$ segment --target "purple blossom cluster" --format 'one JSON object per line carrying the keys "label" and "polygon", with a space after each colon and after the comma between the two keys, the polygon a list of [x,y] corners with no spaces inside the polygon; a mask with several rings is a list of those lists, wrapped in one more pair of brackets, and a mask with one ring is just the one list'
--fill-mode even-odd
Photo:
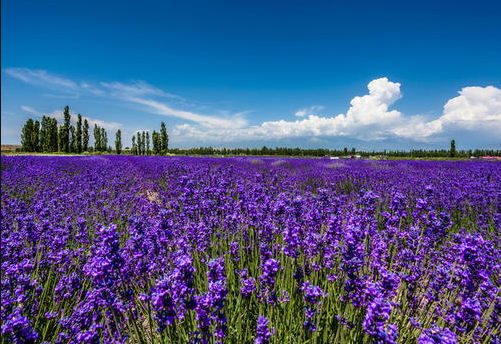
{"label": "purple blossom cluster", "polygon": [[8,343],[112,343],[145,342],[192,343],[270,342],[479,343],[499,343],[501,316],[501,164],[495,162],[335,161],[323,159],[289,159],[277,163],[275,159],[107,156],[67,157],[22,157],[1,158],[1,341]]}

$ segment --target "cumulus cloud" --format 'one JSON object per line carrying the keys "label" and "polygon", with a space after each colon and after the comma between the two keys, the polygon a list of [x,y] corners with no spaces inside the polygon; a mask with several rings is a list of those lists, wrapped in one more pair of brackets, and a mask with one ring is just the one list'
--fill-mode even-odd
{"label": "cumulus cloud", "polygon": [[[400,84],[392,82],[385,78],[372,80],[368,85],[369,94],[353,98],[351,102],[351,106],[346,113],[331,117],[323,117],[311,114],[305,118],[294,121],[288,121],[284,120],[263,122],[261,125],[243,128],[239,128],[229,131],[224,130],[204,131],[190,125],[181,125],[176,128],[176,133],[189,137],[204,138],[208,140],[214,139],[228,141],[239,139],[277,139],[295,137],[340,136],[348,136],[363,139],[383,139],[388,132],[388,126],[402,118],[401,113],[395,110],[389,110],[389,106],[401,97]],[[304,110],[305,116],[308,110]]]}
{"label": "cumulus cloud", "polygon": [[388,133],[388,127],[394,123],[401,120],[402,114],[398,111],[388,109],[392,104],[402,96],[400,90],[400,84],[389,81],[386,77],[371,81],[368,85],[369,94],[361,96],[357,96],[352,99],[350,103],[351,105],[346,114],[341,114],[331,117],[322,117],[311,114],[306,118],[294,121],[284,121],[286,120],[264,122],[258,127],[248,129],[250,133],[262,138],[267,137],[277,138],[309,136],[348,136],[364,140],[383,139]]}
{"label": "cumulus cloud", "polygon": [[472,87],[465,87],[459,91],[459,96],[453,98],[447,101],[443,108],[443,115],[436,119],[428,121],[424,118],[419,116],[413,116],[406,122],[394,128],[392,131],[395,135],[407,138],[413,138],[421,141],[425,141],[431,136],[454,130],[479,131],[487,134],[501,131],[501,89],[492,86],[482,87],[474,86]]}
{"label": "cumulus cloud", "polygon": [[444,113],[439,120],[444,126],[452,125],[469,130],[490,129],[501,130],[501,89],[491,86],[485,87],[465,87],[459,92],[459,96],[451,99],[444,105]]}
{"label": "cumulus cloud", "polygon": [[305,108],[298,111],[295,115],[302,118],[294,121],[281,120],[275,121],[266,121],[257,126],[245,127],[239,127],[231,130],[219,129],[215,130],[207,129],[188,124],[179,125],[175,127],[174,134],[184,138],[205,141],[229,142],[239,140],[254,140],[277,139],[300,137],[333,137],[340,136],[354,138],[366,141],[393,138],[402,138],[425,142],[437,135],[453,129],[495,131],[501,130],[501,90],[493,86],[481,87],[466,87],[459,91],[460,96],[450,99],[444,106],[443,115],[436,119],[432,119],[419,115],[404,116],[401,112],[390,108],[402,95],[400,88],[400,83],[390,81],[386,78],[372,80],[367,86],[369,94],[354,97],[346,114],[341,114],[330,117],[324,117],[314,114],[310,114],[306,117],[311,108]]}

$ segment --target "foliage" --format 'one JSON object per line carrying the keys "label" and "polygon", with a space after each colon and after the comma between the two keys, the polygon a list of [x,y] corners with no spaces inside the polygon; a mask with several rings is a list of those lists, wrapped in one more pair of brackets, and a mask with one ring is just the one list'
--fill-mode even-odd
{"label": "foliage", "polygon": [[121,131],[122,130],[118,129],[116,134],[115,143],[115,150],[117,154],[121,154],[122,147],[121,136]]}

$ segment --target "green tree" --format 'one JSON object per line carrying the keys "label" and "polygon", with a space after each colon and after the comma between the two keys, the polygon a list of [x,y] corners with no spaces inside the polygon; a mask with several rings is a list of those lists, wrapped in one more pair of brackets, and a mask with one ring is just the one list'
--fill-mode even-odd
{"label": "green tree", "polygon": [[89,124],[87,119],[84,119],[83,129],[82,142],[82,149],[83,151],[87,151],[88,150],[89,136]]}
{"label": "green tree", "polygon": [[101,131],[101,151],[106,151],[108,146],[108,144],[107,133],[105,129],[101,127],[100,129]]}
{"label": "green tree", "polygon": [[69,151],[73,153],[77,152],[77,147],[76,136],[75,127],[72,125],[70,125],[70,144]]}
{"label": "green tree", "polygon": [[82,153],[82,118],[81,114],[78,114],[78,117],[76,131],[76,150],[78,154]]}
{"label": "green tree", "polygon": [[21,138],[22,150],[26,152],[31,152],[33,149],[33,145],[32,141],[33,135],[33,131],[34,123],[32,119],[31,118],[27,120],[27,121],[23,127],[21,135]]}
{"label": "green tree", "polygon": [[40,136],[40,151],[43,152],[49,152],[49,146],[50,140],[49,142],[50,135],[49,137],[50,129],[50,118],[44,115],[42,118],[39,138]]}
{"label": "green tree", "polygon": [[146,140],[145,131],[142,131],[142,136],[141,140],[142,146],[142,154],[145,155],[146,153]]}
{"label": "green tree", "polygon": [[49,151],[52,152],[56,152],[59,150],[58,143],[58,126],[56,118],[50,118],[50,142],[49,147],[50,145]]}
{"label": "green tree", "polygon": [[457,154],[455,142],[454,138],[452,141],[451,139],[450,150],[450,157],[455,157]]}
{"label": "green tree", "polygon": [[132,153],[133,155],[137,155],[137,150],[136,139],[135,135],[133,135],[132,140]]}
{"label": "green tree", "polygon": [[33,125],[32,138],[32,148],[34,152],[40,152],[40,122],[37,120],[36,120]]}
{"label": "green tree", "polygon": [[122,147],[121,136],[121,131],[119,128],[116,133],[115,145],[115,149],[117,154],[121,154]]}
{"label": "green tree", "polygon": [[141,133],[139,131],[136,133],[137,139],[137,154],[139,154],[139,155],[143,154],[143,143],[141,141]]}
{"label": "green tree", "polygon": [[149,155],[151,154],[150,147],[150,137],[149,132],[146,132],[146,154]]}
{"label": "green tree", "polygon": [[63,134],[64,152],[68,153],[70,150],[70,134],[71,116],[69,112],[69,106],[66,106],[64,110],[64,129]]}
{"label": "green tree", "polygon": [[59,127],[58,134],[58,143],[59,151],[64,153],[66,141],[66,132],[67,132],[64,125],[62,125]]}
{"label": "green tree", "polygon": [[159,143],[159,134],[154,130],[153,129],[152,136],[152,145],[153,153],[154,155],[158,155],[160,150]]}
{"label": "green tree", "polygon": [[100,151],[101,143],[101,133],[100,129],[97,124],[95,124],[94,129],[94,150],[95,152]]}
{"label": "green tree", "polygon": [[161,146],[160,149],[162,154],[164,154],[167,152],[168,146],[168,136],[165,123],[163,121],[161,122],[160,137]]}

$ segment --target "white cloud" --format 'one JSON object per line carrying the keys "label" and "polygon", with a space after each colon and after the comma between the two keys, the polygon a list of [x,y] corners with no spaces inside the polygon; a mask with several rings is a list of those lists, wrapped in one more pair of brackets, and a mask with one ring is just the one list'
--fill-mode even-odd
{"label": "white cloud", "polygon": [[73,94],[42,94],[41,96],[49,98],[53,98],[70,99],[76,99],[80,97],[81,96],[77,93]]}
{"label": "white cloud", "polygon": [[222,118],[197,114],[192,112],[174,109],[164,103],[158,101],[136,97],[125,98],[131,102],[147,106],[151,112],[167,116],[173,116],[199,123],[200,125],[211,128],[238,128],[246,125],[246,121],[242,117],[236,116],[232,118]]}
{"label": "white cloud", "polygon": [[486,134],[501,131],[501,89],[492,86],[482,87],[475,86],[471,87],[464,87],[459,93],[460,95],[447,101],[443,109],[443,115],[434,120],[428,121],[419,116],[412,116],[409,121],[393,129],[393,133],[402,137],[425,141],[431,136],[453,130],[479,131]]}
{"label": "white cloud", "polygon": [[101,86],[111,91],[112,94],[121,97],[129,96],[127,97],[150,96],[157,96],[164,97],[177,98],[178,96],[173,95],[153,86],[142,80],[137,80],[139,81],[134,81],[129,84],[125,84],[115,81],[110,83],[102,82],[99,83]]}
{"label": "white cloud", "polygon": [[[404,116],[400,111],[388,109],[401,97],[400,83],[394,83],[385,78],[381,78],[371,81],[368,85],[369,94],[354,97],[351,101],[351,105],[346,114],[341,114],[331,117],[321,117],[311,113],[305,118],[292,121],[281,120],[275,121],[266,121],[257,126],[245,127],[240,127],[230,130],[220,129],[208,129],[186,124],[175,126],[174,135],[187,139],[197,139],[208,142],[214,141],[221,142],[227,142],[239,140],[255,140],[278,139],[300,137],[330,137],[341,136],[355,138],[366,141],[399,137],[424,142],[446,130],[458,128],[465,130],[481,130],[492,132],[501,130],[501,90],[492,86],[484,87],[465,87],[459,92],[460,96],[450,99],[444,107],[443,115],[436,119],[429,120],[425,117],[420,115]],[[312,108],[306,108],[298,111],[295,116],[304,117]]]}
{"label": "white cloud", "polygon": [[460,96],[451,99],[444,105],[444,113],[440,120],[445,126],[452,125],[465,129],[472,130],[480,130],[485,129],[494,130],[501,130],[501,89],[491,86],[485,87],[465,87],[459,92]]}
{"label": "white cloud", "polygon": [[23,111],[33,115],[38,115],[36,116],[40,115],[40,113],[32,108],[32,107],[27,106],[23,105],[22,107],[21,105],[21,110],[23,110]]}
{"label": "white cloud", "polygon": [[60,87],[65,89],[74,90],[78,89],[78,85],[74,81],[51,74],[44,70],[36,70],[25,68],[8,68],[3,70],[10,75],[29,84],[43,86],[47,87],[54,86]]}
{"label": "white cloud", "polygon": [[396,101],[401,98],[400,87],[400,83],[394,83],[385,78],[382,78],[371,81],[368,85],[369,93],[361,97],[357,96],[352,99],[351,105],[346,114],[341,114],[331,117],[322,117],[311,114],[306,118],[292,122],[283,120],[263,122],[260,126],[249,129],[249,133],[260,138],[277,138],[311,136],[349,136],[364,140],[384,139],[388,132],[387,127],[400,120],[402,116],[399,111],[387,109]]}
{"label": "white cloud", "polygon": [[102,82],[96,85],[86,82],[77,82],[56,76],[44,70],[33,70],[25,68],[8,68],[3,70],[8,74],[27,83],[47,88],[56,89],[70,94],[57,95],[51,94],[42,94],[46,97],[61,98],[76,98],[83,94],[89,94],[100,97],[110,99],[117,99],[144,106],[145,111],[155,114],[167,116],[172,116],[191,121],[208,128],[238,128],[246,126],[247,122],[244,117],[245,112],[241,112],[233,115],[217,116],[212,116],[174,108],[173,105],[156,99],[157,98],[167,98],[174,102],[187,102],[184,98],[164,91],[151,85],[144,81],[139,80],[126,84],[115,81],[110,83]]}
{"label": "white cloud", "polygon": [[[45,114],[30,107],[25,105],[21,105],[21,110],[35,116],[41,117],[45,115],[49,117],[55,118],[59,121],[64,121],[64,112],[61,110],[55,110],[48,114]],[[109,122],[98,119],[93,119],[82,115],[82,120],[88,119],[89,126],[94,126],[96,123],[99,127],[103,127],[107,130],[112,130],[117,129],[122,127],[122,124],[117,122]],[[75,126],[77,119],[77,114],[70,110],[71,121]]]}
{"label": "white cloud", "polygon": [[245,126],[247,123],[241,114],[236,114],[233,116],[224,116],[226,117],[204,115],[184,110],[175,109],[171,105],[161,101],[153,99],[154,96],[173,98],[184,100],[183,98],[166,92],[150,85],[143,81],[138,81],[131,84],[123,84],[118,82],[108,83],[101,82],[100,85],[110,90],[112,96],[129,102],[139,104],[144,106],[148,112],[167,116],[172,116],[195,122],[205,127],[212,128],[237,128]]}
{"label": "white cloud", "polygon": [[[245,111],[233,114],[224,110],[213,110],[211,115],[185,110],[191,106],[184,98],[166,92],[143,81],[134,81],[129,83],[111,82],[92,83],[86,82],[77,82],[51,74],[43,70],[32,70],[25,68],[8,68],[3,70],[8,74],[27,83],[63,92],[63,96],[46,94],[51,97],[68,97],[82,95],[96,96],[108,100],[112,99],[141,106],[147,112],[164,116],[173,116],[189,122],[175,126],[172,135],[182,140],[197,140],[209,143],[248,140],[261,140],[306,137],[311,139],[317,137],[348,137],[366,141],[394,138],[402,138],[425,142],[432,140],[453,130],[463,130],[480,133],[493,133],[501,131],[501,89],[493,86],[482,87],[474,86],[461,89],[458,96],[447,101],[443,109],[443,114],[437,118],[431,118],[419,115],[404,115],[400,111],[391,108],[402,96],[400,83],[391,81],[385,77],[373,80],[367,84],[368,94],[353,97],[347,112],[332,116],[318,115],[325,108],[319,104],[299,109],[294,115],[299,118],[292,120],[283,119],[263,122],[250,127],[245,117],[250,111]],[[122,125],[116,122],[106,122],[95,119],[91,122],[109,129],[116,129]],[[29,107],[23,107],[23,111],[31,113],[36,110]],[[62,111],[52,113],[62,118]]]}
{"label": "white cloud", "polygon": [[325,107],[321,105],[314,105],[307,108],[303,108],[298,110],[295,114],[295,116],[300,117],[304,117],[311,114],[316,114],[318,111],[322,111]]}

